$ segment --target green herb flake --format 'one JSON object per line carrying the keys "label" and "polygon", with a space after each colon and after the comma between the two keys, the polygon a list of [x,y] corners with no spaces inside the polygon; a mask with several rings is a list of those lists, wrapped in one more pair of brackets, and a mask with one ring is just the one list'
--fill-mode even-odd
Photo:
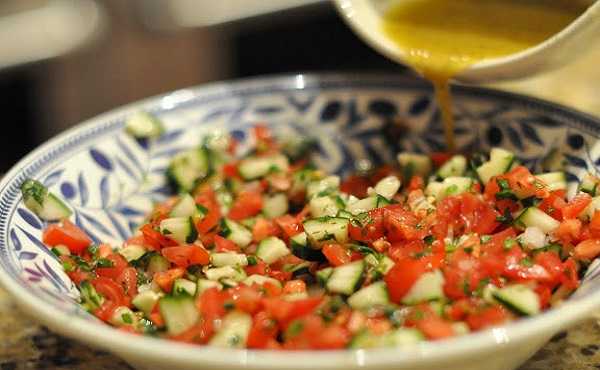
{"label": "green herb flake", "polygon": [[525,267],[529,267],[533,266],[534,263],[533,262],[529,257],[524,257],[526,258],[521,259],[520,264],[521,265]]}
{"label": "green herb flake", "polygon": [[490,241],[492,237],[489,235],[482,235],[480,238],[480,242],[483,244],[485,244],[489,242],[490,242]]}
{"label": "green herb flake", "polygon": [[51,248],[51,251],[55,256],[60,257],[62,255],[60,251],[56,248],[52,247],[54,248]]}
{"label": "green herb flake", "polygon": [[164,228],[163,230],[162,228],[162,234],[165,235],[169,235],[173,233],[168,229]]}
{"label": "green herb flake", "polygon": [[132,324],[133,322],[132,316],[128,313],[125,313],[121,315],[121,317],[122,321],[127,324]]}
{"label": "green herb flake", "polygon": [[512,249],[516,243],[516,240],[513,238],[508,237],[510,238],[505,239],[503,243],[503,249],[507,251]]}
{"label": "green herb flake", "polygon": [[114,263],[110,260],[105,258],[101,258],[97,260],[96,265],[97,267],[106,268],[114,267]]}
{"label": "green herb flake", "polygon": [[66,273],[67,272],[71,272],[75,271],[75,267],[72,263],[68,261],[64,261],[62,264],[62,266]]}
{"label": "green herb flake", "polygon": [[228,301],[223,304],[224,309],[228,311],[231,310],[233,310],[235,308],[235,304],[232,302]]}
{"label": "green herb flake", "polygon": [[435,240],[434,236],[433,235],[429,235],[427,236],[422,240],[428,245],[432,245]]}
{"label": "green herb flake", "polygon": [[296,320],[291,323],[286,330],[285,334],[285,338],[287,339],[292,338],[298,335],[303,331],[304,327],[304,325],[302,321]]}
{"label": "green herb flake", "polygon": [[496,217],[496,221],[501,223],[505,225],[510,225],[513,221],[513,217],[508,208],[506,208],[503,214],[499,216]]}
{"label": "green herb flake", "polygon": [[95,256],[97,253],[99,249],[99,245],[97,244],[91,244],[87,249],[88,252],[93,256]]}
{"label": "green herb flake", "polygon": [[455,184],[453,184],[445,189],[445,194],[448,195],[452,195],[458,192],[458,186]]}
{"label": "green herb flake", "polygon": [[258,262],[256,257],[251,255],[249,256],[247,256],[247,261],[249,266],[252,266],[257,265]]}

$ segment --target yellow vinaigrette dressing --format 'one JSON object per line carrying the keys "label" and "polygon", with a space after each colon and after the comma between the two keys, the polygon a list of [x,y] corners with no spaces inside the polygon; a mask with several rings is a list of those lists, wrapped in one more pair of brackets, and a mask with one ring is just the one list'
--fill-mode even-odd
{"label": "yellow vinaigrette dressing", "polygon": [[452,109],[449,80],[463,70],[480,61],[513,54],[538,44],[565,28],[586,9],[576,0],[400,0],[386,12],[382,24],[383,32],[405,52],[407,62],[433,83],[438,104],[441,110],[448,150],[453,151],[455,147],[453,131]]}

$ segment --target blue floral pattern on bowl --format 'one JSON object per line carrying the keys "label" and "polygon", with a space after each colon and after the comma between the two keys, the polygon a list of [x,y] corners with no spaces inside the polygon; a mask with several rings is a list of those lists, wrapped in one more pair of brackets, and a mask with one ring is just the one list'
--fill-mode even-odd
{"label": "blue floral pattern on bowl", "polygon": [[[438,111],[432,102],[430,89],[416,81],[379,76],[354,77],[335,75],[320,76],[296,75],[181,90],[105,116],[62,135],[23,160],[5,178],[0,193],[0,266],[22,287],[63,311],[89,319],[94,319],[77,305],[78,291],[62,270],[61,264],[40,240],[45,224],[23,205],[18,187],[25,178],[32,177],[41,181],[64,200],[73,211],[72,220],[88,232],[94,241],[116,244],[130,236],[154,203],[169,194],[164,173],[170,157],[180,150],[197,144],[203,134],[217,130],[232,132],[242,145],[251,145],[247,130],[253,123],[265,122],[279,134],[311,136],[319,140],[314,156],[315,163],[325,170],[342,174],[351,172],[359,159],[367,158],[376,163],[393,162],[398,150],[423,152],[444,150],[443,134]],[[459,148],[464,151],[485,150],[492,146],[501,146],[518,152],[522,161],[530,167],[540,168],[542,159],[552,150],[558,150],[564,159],[571,187],[587,170],[596,173],[600,160],[600,147],[596,144],[600,133],[600,122],[590,117],[539,101],[498,92],[467,88],[456,88],[456,135]],[[136,141],[123,131],[124,119],[140,108],[153,112],[166,123],[166,133],[158,139],[149,141]],[[600,270],[595,262],[585,278],[588,282],[598,278]],[[585,283],[574,299],[590,293],[592,284]]]}

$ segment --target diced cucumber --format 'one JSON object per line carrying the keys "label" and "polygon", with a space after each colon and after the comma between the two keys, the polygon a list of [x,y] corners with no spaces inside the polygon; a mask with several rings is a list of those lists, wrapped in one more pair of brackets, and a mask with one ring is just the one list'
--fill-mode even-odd
{"label": "diced cucumber", "polygon": [[216,281],[205,279],[198,279],[196,283],[196,296],[202,295],[201,294],[205,291],[211,288],[223,289],[222,288],[222,284]]}
{"label": "diced cucumber", "polygon": [[194,148],[178,154],[172,159],[167,170],[167,176],[173,181],[180,191],[185,192],[191,191],[199,180],[204,179],[209,173],[210,166],[209,163],[208,156],[204,148]]}
{"label": "diced cucumber", "polygon": [[444,188],[444,184],[441,182],[435,181],[430,181],[425,189],[425,195],[434,197],[437,199],[442,192]]}
{"label": "diced cucumber", "polygon": [[181,243],[193,243],[196,239],[198,235],[195,225],[193,221],[192,217],[176,217],[172,218],[168,218],[161,221],[159,227],[161,234]]}
{"label": "diced cucumber", "polygon": [[537,294],[533,290],[526,286],[521,284],[516,284],[497,289],[492,293],[494,298],[508,309],[520,315],[534,315],[539,313],[541,309],[539,298]]}
{"label": "diced cucumber", "polygon": [[305,137],[299,135],[287,138],[283,142],[281,150],[291,161],[295,161],[305,157],[310,154],[310,151],[316,146],[317,140],[313,138]]}
{"label": "diced cucumber", "polygon": [[374,267],[375,270],[383,275],[387,274],[394,265],[394,261],[390,258],[383,254],[375,253],[377,254],[368,254],[365,258],[365,262],[370,265]]}
{"label": "diced cucumber", "polygon": [[425,337],[419,330],[410,328],[398,328],[387,333],[383,335],[382,340],[383,346],[390,347],[401,347],[414,345],[425,340]]}
{"label": "diced cucumber", "polygon": [[438,201],[448,196],[452,196],[461,194],[470,191],[474,183],[474,180],[468,177],[447,177],[442,183],[443,187],[436,197]]}
{"label": "diced cucumber", "polygon": [[122,256],[129,262],[137,260],[146,254],[147,250],[144,246],[132,244],[128,244],[117,250],[119,251],[117,252]]}
{"label": "diced cucumber", "polygon": [[170,217],[183,217],[204,216],[199,210],[193,197],[189,193],[185,193],[180,196],[178,201],[172,209],[170,213]]}
{"label": "diced cucumber", "polygon": [[263,177],[272,172],[286,172],[289,167],[289,161],[284,155],[278,154],[273,155],[257,157],[259,156],[245,158],[239,163],[238,170],[241,176],[246,180],[254,180]]}
{"label": "diced cucumber", "polygon": [[347,211],[354,215],[357,215],[361,213],[367,212],[373,209],[383,207],[390,204],[390,201],[386,198],[380,195],[375,195],[353,202],[349,203],[346,207],[346,211]]}
{"label": "diced cucumber", "polygon": [[278,217],[283,215],[287,213],[289,207],[288,200],[287,196],[283,193],[276,193],[272,195],[265,195],[263,198],[263,209],[262,211],[266,218],[270,219]]}
{"label": "diced cucumber", "polygon": [[404,180],[408,180],[414,175],[418,175],[426,177],[431,173],[432,167],[432,162],[429,156],[421,154],[411,153],[402,152],[397,155],[397,159],[399,163],[404,176]]}
{"label": "diced cucumber", "polygon": [[195,296],[196,292],[196,283],[187,279],[179,278],[174,281],[172,289],[172,292],[174,296],[184,295]]}
{"label": "diced cucumber", "polygon": [[61,244],[54,246],[51,250],[55,255],[60,256],[67,256],[71,255],[71,253],[67,246],[63,245],[64,244]]}
{"label": "diced cucumber", "polygon": [[309,209],[312,217],[316,218],[326,216],[336,216],[338,212],[344,206],[339,204],[333,197],[329,196],[325,196],[319,197],[317,196],[310,199],[309,204]]}
{"label": "diced cucumber", "polygon": [[259,244],[257,250],[256,255],[267,264],[271,264],[275,262],[281,258],[290,254],[291,252],[283,241],[276,237],[272,236],[262,240]]}
{"label": "diced cucumber", "polygon": [[136,138],[156,138],[162,135],[164,131],[162,122],[155,116],[145,111],[140,111],[128,117],[125,124],[125,131]]}
{"label": "diced cucumber", "polygon": [[585,208],[583,212],[580,213],[578,217],[584,221],[588,221],[592,218],[596,211],[600,210],[600,196],[597,196],[593,198],[590,204]]}
{"label": "diced cucumber", "polygon": [[163,256],[156,254],[152,256],[151,256],[148,263],[147,271],[150,276],[152,276],[156,273],[159,272],[163,272],[169,269],[170,265],[170,264]]}
{"label": "diced cucumber", "polygon": [[248,264],[247,256],[244,254],[232,252],[225,252],[223,253],[212,253],[210,257],[211,264],[216,267],[231,266],[247,266]]}
{"label": "diced cucumber", "polygon": [[413,285],[406,295],[402,299],[403,304],[411,305],[433,300],[443,299],[445,297],[443,291],[444,277],[440,270],[435,270],[433,271],[424,273]]}
{"label": "diced cucumber", "polygon": [[482,183],[486,184],[494,176],[499,175],[508,172],[515,159],[515,155],[511,152],[500,148],[492,148],[490,152],[490,160],[477,167],[476,171]]}
{"label": "diced cucumber", "polygon": [[141,311],[147,316],[150,315],[156,304],[160,298],[159,294],[151,290],[147,290],[137,294],[132,300],[132,304]]}
{"label": "diced cucumber", "polygon": [[307,234],[304,232],[302,232],[290,238],[290,245],[292,252],[296,257],[309,261],[316,261],[320,262],[326,260],[321,250],[311,248],[307,240]]}
{"label": "diced cucumber", "polygon": [[116,327],[131,325],[136,325],[138,318],[131,309],[125,306],[119,306],[114,310],[109,322],[113,325],[118,326]]}
{"label": "diced cucumber", "polygon": [[26,179],[21,186],[21,192],[25,206],[43,220],[46,221],[58,221],[69,217],[73,213],[66,204],[52,193],[41,183],[32,179]]}
{"label": "diced cucumber", "polygon": [[252,241],[252,233],[242,225],[230,219],[222,219],[221,226],[221,235],[226,238],[232,241],[240,247],[244,248],[249,245]]}
{"label": "diced cucumber", "polygon": [[535,175],[538,179],[542,180],[544,183],[548,185],[548,190],[552,191],[557,190],[567,190],[567,183],[566,176],[564,172],[551,172],[549,173]]}
{"label": "diced cucumber", "polygon": [[383,281],[379,281],[357,291],[348,298],[348,304],[354,309],[366,309],[375,306],[382,306],[390,303],[386,283]]}
{"label": "diced cucumber", "polygon": [[334,268],[331,275],[327,281],[326,286],[327,290],[332,293],[337,293],[347,295],[351,295],[360,285],[363,279],[363,275],[365,267],[364,261],[360,260],[339,266]]}
{"label": "diced cucumber", "polygon": [[401,185],[401,181],[395,176],[387,176],[379,181],[374,188],[375,193],[389,200],[397,193]]}
{"label": "diced cucumber", "polygon": [[244,270],[238,267],[226,266],[221,267],[211,268],[204,271],[207,279],[214,281],[221,281],[224,279],[230,279],[237,282],[242,281],[246,278],[246,274],[245,274]]}
{"label": "diced cucumber", "polygon": [[331,276],[333,272],[333,267],[327,267],[316,272],[316,278],[318,283],[322,286],[326,286],[327,282]]}
{"label": "diced cucumber", "polygon": [[336,216],[337,217],[345,218],[350,220],[354,218],[354,215],[351,213],[345,210],[340,210]]}
{"label": "diced cucumber", "polygon": [[104,297],[98,293],[89,281],[85,280],[79,285],[80,291],[80,295],[83,307],[88,311],[92,312],[99,308],[104,302]]}
{"label": "diced cucumber", "polygon": [[243,282],[245,285],[252,286],[253,284],[262,285],[268,282],[277,286],[281,287],[282,285],[280,281],[278,280],[265,275],[253,274],[244,279]]}
{"label": "diced cucumber", "polygon": [[169,335],[177,335],[182,333],[192,327],[199,320],[200,315],[194,303],[194,299],[192,297],[185,295],[176,297],[172,296],[162,297],[159,301],[159,310],[165,322]]}
{"label": "diced cucumber", "polygon": [[467,161],[464,155],[454,155],[438,169],[437,174],[438,178],[444,179],[450,177],[462,177],[465,173],[467,166]]}
{"label": "diced cucumber", "polygon": [[374,334],[368,330],[364,329],[355,334],[348,345],[348,348],[353,349],[360,349],[377,348],[383,346],[382,341],[382,337]]}
{"label": "diced cucumber", "polygon": [[579,185],[579,191],[581,191],[589,194],[592,196],[596,196],[598,183],[599,183],[599,179],[591,174],[589,173],[584,176]]}
{"label": "diced cucumber", "polygon": [[339,192],[340,180],[339,176],[329,176],[320,180],[314,181],[309,182],[307,186],[307,198],[311,198],[314,196],[324,193],[335,193]]}
{"label": "diced cucumber", "polygon": [[249,332],[252,326],[252,317],[244,312],[238,311],[232,311],[225,316],[222,321],[221,327],[215,335],[209,340],[209,345],[218,347],[237,348],[245,348]]}
{"label": "diced cucumber", "polygon": [[514,225],[523,230],[528,227],[536,227],[546,234],[547,234],[556,229],[560,224],[560,222],[556,220],[541,210],[535,207],[530,207],[523,210],[520,214],[515,220]]}
{"label": "diced cucumber", "polygon": [[469,333],[470,333],[470,329],[468,325],[464,322],[455,322],[451,324],[452,328],[453,331],[455,335],[465,335]]}
{"label": "diced cucumber", "polygon": [[322,218],[311,219],[303,222],[304,229],[307,235],[309,241],[313,247],[318,247],[331,240],[335,240],[339,243],[345,243],[348,239],[348,228],[349,220],[345,218],[329,217],[320,217]]}

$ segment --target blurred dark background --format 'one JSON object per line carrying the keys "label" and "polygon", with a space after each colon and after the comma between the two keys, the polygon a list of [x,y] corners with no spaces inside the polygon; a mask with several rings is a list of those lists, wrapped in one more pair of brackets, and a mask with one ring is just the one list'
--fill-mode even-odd
{"label": "blurred dark background", "polygon": [[[0,5],[0,94],[6,138],[0,159],[0,172],[6,171],[19,159],[48,138],[73,125],[107,110],[142,98],[209,81],[266,74],[304,71],[345,70],[349,71],[376,70],[400,71],[399,67],[374,52],[356,37],[337,15],[332,5],[326,1],[308,0],[291,10],[250,17],[207,27],[203,18],[220,20],[203,12],[214,0],[104,0],[1,0]],[[30,35],[32,14],[41,17],[42,11],[52,7],[66,11],[65,18],[60,20],[44,19],[37,21],[38,34]],[[50,35],[44,29],[44,22],[53,26],[59,21],[65,28],[60,35]],[[2,35],[2,22],[20,25],[11,29],[11,35]],[[47,51],[46,47],[62,43],[67,45]],[[236,7],[242,2],[252,0],[228,0]],[[73,16],[84,19],[80,24],[69,20]],[[22,30],[32,41],[22,37],[17,30]],[[288,0],[273,0],[281,5]],[[183,14],[188,18],[180,20],[177,15]],[[263,6],[271,0],[259,0]]]}

